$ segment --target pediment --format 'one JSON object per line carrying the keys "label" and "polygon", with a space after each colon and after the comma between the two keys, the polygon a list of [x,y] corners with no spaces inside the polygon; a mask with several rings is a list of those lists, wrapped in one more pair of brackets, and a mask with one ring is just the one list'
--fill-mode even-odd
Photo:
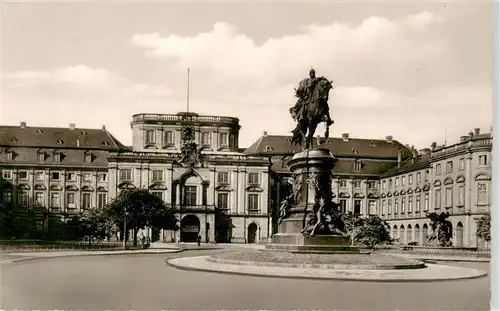
{"label": "pediment", "polygon": [[59,185],[56,184],[52,185],[51,185],[49,189],[55,191],[61,191],[62,189],[63,188]]}
{"label": "pediment", "polygon": [[37,184],[34,186],[34,190],[45,190],[47,189],[45,185],[41,184]]}
{"label": "pediment", "polygon": [[216,187],[215,186],[215,190],[220,191],[233,191],[233,190],[230,185],[222,184],[221,184]]}
{"label": "pediment", "polygon": [[380,197],[383,198],[387,197],[386,196],[385,192],[384,194],[383,192]]}
{"label": "pediment", "polygon": [[408,194],[412,194],[414,192],[413,189],[409,188],[407,191]]}
{"label": "pediment", "polygon": [[335,198],[336,196],[336,194],[334,193],[332,193],[332,198]]}
{"label": "pediment", "polygon": [[252,192],[262,192],[265,190],[259,186],[250,186],[246,188],[247,191]]}
{"label": "pediment", "polygon": [[94,191],[94,188],[88,185],[85,185],[81,187],[81,191]]}
{"label": "pediment", "polygon": [[129,182],[123,182],[118,185],[118,188],[123,189],[134,189],[136,188],[134,184]]}
{"label": "pediment", "polygon": [[392,197],[392,193],[388,192],[390,193],[387,193],[387,197]]}
{"label": "pediment", "polygon": [[405,190],[401,190],[400,193],[401,195],[405,195],[406,193],[406,191]]}
{"label": "pediment", "polygon": [[434,186],[435,187],[440,187],[442,184],[440,180],[436,180],[436,182],[435,180],[433,184]]}
{"label": "pediment", "polygon": [[449,177],[448,177],[444,180],[443,184],[444,182],[444,186],[445,185],[453,184],[453,179]]}
{"label": "pediment", "polygon": [[420,187],[416,186],[418,187],[416,187],[414,192],[416,193],[420,193],[422,191]]}
{"label": "pediment", "polygon": [[479,173],[475,175],[474,180],[477,181],[487,180],[491,180],[491,176],[487,175],[489,174],[483,173]]}
{"label": "pediment", "polygon": [[395,196],[399,196],[399,191],[394,191],[393,194]]}
{"label": "pediment", "polygon": [[78,187],[77,187],[74,185],[69,185],[64,188],[68,191],[78,191]]}
{"label": "pediment", "polygon": [[367,197],[371,199],[378,199],[379,197],[377,194],[373,193],[369,193]]}
{"label": "pediment", "polygon": [[423,191],[429,191],[430,189],[430,185],[429,184],[425,184],[423,187]]}
{"label": "pediment", "polygon": [[365,196],[361,193],[358,192],[354,194],[353,197],[354,198],[364,198]]}
{"label": "pediment", "polygon": [[350,198],[350,195],[349,194],[345,192],[341,192],[339,195],[339,198]]}
{"label": "pediment", "polygon": [[149,186],[149,189],[154,190],[165,190],[169,189],[164,185],[166,184],[160,183],[154,183]]}
{"label": "pediment", "polygon": [[464,183],[465,181],[465,177],[463,175],[459,175],[456,180],[457,183]]}
{"label": "pediment", "polygon": [[107,189],[107,187],[103,186],[98,186],[97,189],[98,192],[105,192],[109,191]]}

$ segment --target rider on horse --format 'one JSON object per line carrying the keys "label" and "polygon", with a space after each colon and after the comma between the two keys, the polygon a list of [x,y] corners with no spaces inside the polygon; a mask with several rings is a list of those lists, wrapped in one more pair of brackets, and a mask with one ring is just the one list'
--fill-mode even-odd
{"label": "rider on horse", "polygon": [[[309,72],[309,77],[301,82],[298,89],[297,88],[295,96],[299,98],[295,106],[290,108],[290,112],[295,120],[300,120],[303,116],[302,114],[305,109],[305,105],[308,105],[311,99],[315,87],[318,81],[326,78],[322,77],[316,77],[315,70],[311,68]],[[328,123],[326,124],[329,126],[333,124],[330,116],[328,103],[325,101],[323,105],[323,121]]]}

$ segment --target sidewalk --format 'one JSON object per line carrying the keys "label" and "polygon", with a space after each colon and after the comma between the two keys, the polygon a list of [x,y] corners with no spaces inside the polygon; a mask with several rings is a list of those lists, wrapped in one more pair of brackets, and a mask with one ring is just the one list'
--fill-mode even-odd
{"label": "sidewalk", "polygon": [[399,253],[383,252],[390,255],[403,257],[415,259],[425,261],[433,261],[431,260],[438,261],[463,262],[490,262],[492,258],[474,257],[469,257],[447,256],[438,256],[434,255],[416,254],[403,254]]}

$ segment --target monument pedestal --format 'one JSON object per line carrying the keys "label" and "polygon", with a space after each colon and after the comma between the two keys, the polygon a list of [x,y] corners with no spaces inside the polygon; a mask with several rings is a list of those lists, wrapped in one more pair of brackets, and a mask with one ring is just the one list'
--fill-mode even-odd
{"label": "monument pedestal", "polygon": [[266,245],[266,250],[306,253],[347,253],[360,252],[357,248],[351,247],[349,238],[342,235],[328,234],[317,234],[315,235],[303,234],[302,231],[307,223],[315,205],[320,198],[327,202],[331,202],[331,172],[335,163],[335,159],[331,154],[329,150],[323,149],[311,149],[295,154],[289,163],[291,171],[295,177],[296,196],[294,205],[289,209],[287,217],[281,221],[278,229],[278,233],[272,236],[272,243]]}

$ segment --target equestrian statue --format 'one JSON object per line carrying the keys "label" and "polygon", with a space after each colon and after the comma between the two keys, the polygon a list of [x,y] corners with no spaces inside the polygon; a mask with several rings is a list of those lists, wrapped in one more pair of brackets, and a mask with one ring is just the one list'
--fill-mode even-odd
{"label": "equestrian statue", "polygon": [[298,99],[297,103],[290,110],[292,118],[297,122],[297,126],[293,131],[292,144],[301,144],[304,151],[312,147],[314,134],[319,123],[324,122],[326,126],[325,139],[329,137],[329,126],[335,122],[330,118],[328,100],[329,92],[333,87],[331,81],[324,77],[316,77],[315,69],[310,69],[309,74],[309,78],[304,79],[299,83],[299,87],[295,91],[295,95]]}

